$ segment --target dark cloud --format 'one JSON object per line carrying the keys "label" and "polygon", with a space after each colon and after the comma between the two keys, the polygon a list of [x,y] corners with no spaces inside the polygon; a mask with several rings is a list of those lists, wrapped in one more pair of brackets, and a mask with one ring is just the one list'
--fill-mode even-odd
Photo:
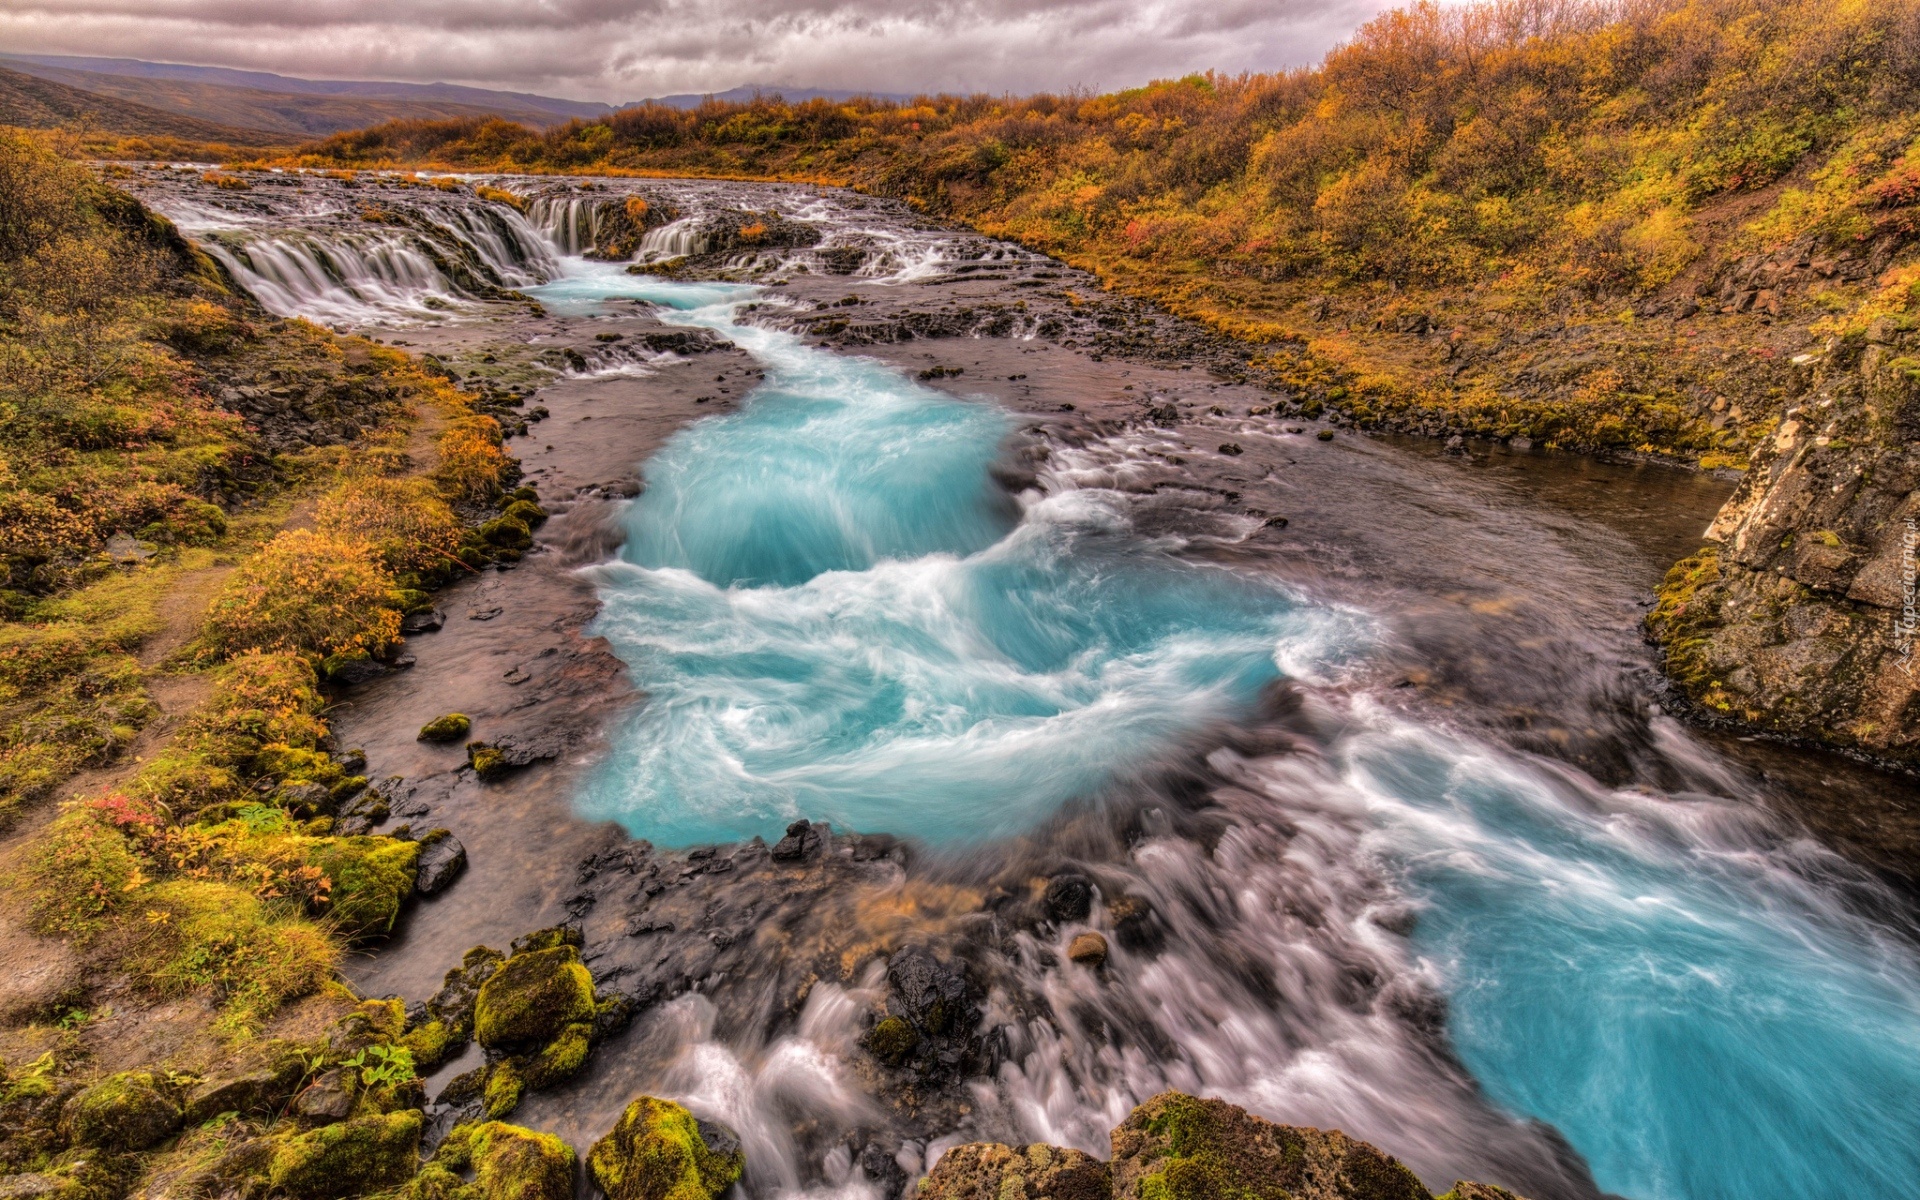
{"label": "dark cloud", "polygon": [[612,101],[765,83],[903,92],[957,90],[1000,92],[1120,87],[1197,70],[1269,70],[1310,62],[1383,5],[1382,0],[12,0],[0,8],[0,45],[15,52],[105,55],[243,67],[311,77],[441,80]]}

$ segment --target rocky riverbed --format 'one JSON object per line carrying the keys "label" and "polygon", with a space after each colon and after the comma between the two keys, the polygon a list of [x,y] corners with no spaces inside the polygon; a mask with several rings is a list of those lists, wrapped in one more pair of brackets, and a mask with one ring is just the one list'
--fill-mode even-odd
{"label": "rocky riverbed", "polygon": [[[1610,952],[1691,955],[1668,926],[1610,914],[1615,898],[1647,893],[1723,926],[1729,976],[1800,970],[1831,982],[1849,967],[1780,957],[1801,920],[1844,925],[1866,970],[1901,961],[1919,803],[1898,785],[1839,760],[1701,738],[1670,717],[1640,622],[1667,564],[1693,551],[1731,484],[1653,465],[1368,438],[1291,413],[1219,338],[1100,292],[1089,278],[1028,253],[926,224],[903,209],[821,191],[745,185],[520,181],[521,207],[459,217],[473,260],[455,269],[445,191],[372,180],[267,182],[239,197],[155,174],[143,194],[222,250],[238,278],[267,277],[269,243],[335,271],[277,268],[284,296],[434,359],[490,399],[550,517],[525,557],[449,588],[409,642],[413,666],[357,685],[332,715],[338,741],[364,751],[381,800],[359,812],[368,828],[448,829],[466,860],[349,974],[364,994],[424,1003],[467,951],[549,928],[623,1018],[598,1025],[578,1072],[524,1090],[512,1117],[584,1150],[619,1122],[636,1094],[671,1096],[738,1139],[750,1194],[896,1195],[960,1142],[1001,1143],[971,1158],[1114,1153],[1133,1107],[1166,1090],[1206,1092],[1300,1126],[1343,1129],[1389,1150],[1431,1185],[1482,1178],[1539,1198],[1648,1190],[1615,1109],[1568,1103],[1572,1078],[1622,1069],[1603,1053],[1542,1076],[1523,1060],[1556,1057],[1555,968],[1504,973],[1539,954],[1582,963],[1585,1015],[1625,1038],[1650,997],[1613,978]],[[608,822],[580,815],[650,716],[650,666],[606,624],[617,556],[655,460],[693,423],[763,405],[782,366],[733,326],[785,337],[780,354],[858,355],[889,368],[906,395],[939,395],[1005,415],[986,504],[1016,528],[1047,498],[1095,496],[1131,552],[1269,587],[1346,640],[1286,660],[1250,703],[1230,706],[1064,805],[985,836],[926,836],[911,793],[884,827],[850,827],[802,804],[759,837],[651,844],[645,795]],[[1797,1035],[1706,1002],[1685,1035],[1711,1045],[1707,1074],[1760,1087],[1779,1038],[1842,1039],[1827,1061],[1842,1088],[1859,1013],[1820,1013]],[[478,1043],[426,1081],[429,1137],[489,1112],[486,1087],[505,1058]],[[454,711],[508,761],[484,779],[468,746],[418,740],[423,724]],[[625,261],[667,290],[649,298],[560,266],[577,252]],[[1754,1152],[1732,1134],[1679,1170],[1696,1196]],[[1676,1120],[1677,1080],[1642,1062],[1636,1127]],[[1738,914],[1760,895],[1805,915],[1765,928]],[[681,311],[731,303],[731,325],[690,326]],[[352,292],[346,245],[378,284]],[[377,272],[407,251],[434,270]],[[1545,1023],[1544,1044],[1520,1036],[1517,1013]],[[1799,1178],[1802,1160],[1761,1157],[1768,1170]],[[1566,901],[1576,878],[1607,902]]]}

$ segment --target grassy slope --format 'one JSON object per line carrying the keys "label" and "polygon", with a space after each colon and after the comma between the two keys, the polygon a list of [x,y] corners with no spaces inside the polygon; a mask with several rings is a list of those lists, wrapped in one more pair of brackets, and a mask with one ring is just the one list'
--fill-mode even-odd
{"label": "grassy slope", "polygon": [[1906,159],[1920,129],[1920,5],[1913,0],[1703,0],[1554,4],[1509,1],[1466,8],[1416,7],[1382,16],[1314,70],[1264,76],[1190,78],[1100,97],[930,98],[911,104],[713,104],[687,113],[650,106],[538,132],[501,122],[399,123],[325,139],[286,161],[332,166],[436,165],[504,170],[699,174],[834,181],[896,196],[1096,270],[1109,282],[1261,346],[1256,365],[1292,386],[1308,412],[1327,407],[1363,425],[1529,438],[1570,447],[1634,450],[1735,467],[1768,435],[1799,385],[1790,358],[1836,329],[1907,302],[1903,269],[1916,220],[1920,158]]}
{"label": "grassy slope", "polygon": [[289,140],[259,130],[223,124],[113,96],[83,90],[58,82],[0,68],[0,125],[40,129],[64,128],[132,137],[158,138],[241,147],[275,146]]}
{"label": "grassy slope", "polygon": [[[366,784],[328,751],[323,680],[342,663],[393,649],[402,612],[427,603],[426,589],[511,550],[488,544],[470,526],[491,513],[514,472],[493,419],[474,412],[473,400],[398,351],[261,313],[163,221],[23,131],[0,129],[0,834],[0,854],[12,867],[0,913],[0,945],[21,946],[27,930],[65,940],[38,959],[83,958],[93,979],[131,982],[130,1020],[169,997],[196,993],[207,1002],[184,1010],[207,1038],[243,1038],[265,1027],[282,1005],[326,985],[346,943],[385,930],[409,893],[416,847],[384,837],[337,837],[330,812]],[[278,454],[220,399],[239,387],[272,389],[319,429],[306,449]],[[524,546],[527,528],[509,515],[486,523],[496,540]],[[58,1015],[74,1002],[64,990],[8,1017]],[[282,529],[296,499],[311,517],[312,528]],[[24,1170],[18,1141],[6,1142],[5,1170]],[[8,980],[7,1004],[20,1003],[20,981]],[[71,796],[49,820],[44,801]]]}

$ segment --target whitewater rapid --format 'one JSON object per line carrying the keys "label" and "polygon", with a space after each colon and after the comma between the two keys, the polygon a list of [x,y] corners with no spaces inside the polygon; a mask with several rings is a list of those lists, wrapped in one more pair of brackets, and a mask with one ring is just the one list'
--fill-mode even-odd
{"label": "whitewater rapid", "polygon": [[[588,572],[603,605],[598,625],[647,696],[576,799],[581,811],[668,846],[776,835],[796,815],[916,839],[955,877],[1054,845],[1089,864],[1102,898],[1139,897],[1165,926],[1157,945],[1129,946],[1099,903],[1085,922],[1015,935],[985,1010],[1006,1051],[994,1076],[973,1081],[965,1127],[886,1147],[909,1173],[923,1172],[947,1145],[976,1136],[1070,1144],[1097,1153],[1131,1106],[1169,1087],[1225,1097],[1279,1121],[1342,1128],[1397,1153],[1437,1188],[1472,1175],[1548,1197],[1611,1193],[1648,1200],[1903,1197],[1920,1177],[1920,959],[1911,936],[1875,918],[1904,904],[1874,880],[1755,808],[1740,776],[1674,722],[1655,718],[1653,747],[1668,785],[1606,786],[1566,763],[1524,754],[1375,691],[1369,666],[1392,649],[1386,614],[1331,602],[1271,571],[1218,565],[1182,534],[1144,534],[1125,475],[1147,435],[1125,431],[1050,450],[1031,487],[1013,496],[991,478],[1015,426],[1000,408],[935,392],[887,365],[819,350],[742,310],[779,302],[756,288],[665,282],[577,258],[592,210],[556,202],[526,218],[501,205],[433,218],[447,233],[204,219],[235,275],[276,312],[368,324],[434,320],[470,299],[450,244],[558,314],[589,315],[608,299],[656,304],[668,322],[710,330],[749,353],[765,376],[738,410],[691,423],[642,467],[648,488],[626,511],[624,550]],[[845,1147],[887,1120],[860,1082],[858,1038],[885,981],[871,971],[812,989],[799,1023],[768,1038],[729,1027],[703,995],[677,998],[652,1017],[670,1063],[650,1085],[741,1131],[751,1195],[865,1199],[879,1194]],[[1093,928],[1113,944],[1103,976],[1066,962],[1066,940]],[[647,253],[691,247],[691,227],[667,225]],[[938,241],[916,236],[901,253],[918,265],[940,261]]]}

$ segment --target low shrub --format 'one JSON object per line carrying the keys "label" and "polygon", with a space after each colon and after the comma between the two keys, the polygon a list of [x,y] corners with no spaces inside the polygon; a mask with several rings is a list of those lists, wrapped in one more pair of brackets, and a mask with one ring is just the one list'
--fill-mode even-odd
{"label": "low shrub", "polygon": [[318,659],[340,652],[383,652],[399,635],[400,613],[389,605],[394,582],[363,543],[311,530],[294,530],[281,533],[237,571],[215,600],[208,612],[206,642],[222,656],[254,651],[303,654]]}
{"label": "low shrub", "polygon": [[363,541],[386,569],[396,574],[433,570],[444,565],[459,549],[463,528],[457,516],[426,480],[365,477],[347,480],[320,501],[316,521],[321,531],[337,539]]}

